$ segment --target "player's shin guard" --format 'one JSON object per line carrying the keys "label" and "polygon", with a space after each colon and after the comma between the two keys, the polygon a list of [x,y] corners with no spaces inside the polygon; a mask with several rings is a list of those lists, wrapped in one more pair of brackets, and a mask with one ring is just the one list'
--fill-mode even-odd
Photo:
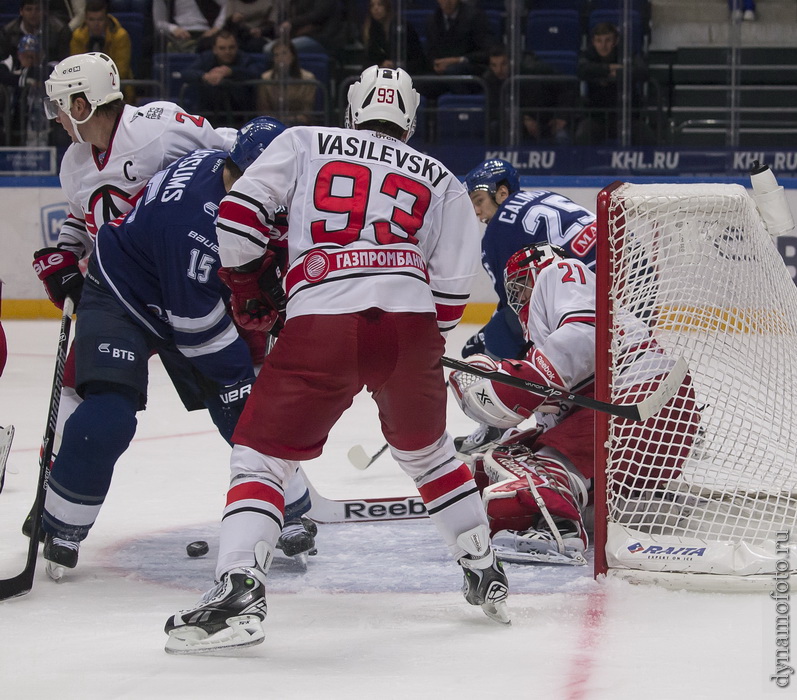
{"label": "player's shin guard", "polygon": [[[456,458],[450,436],[444,434],[435,444],[417,452],[406,453],[393,449],[392,453],[406,471],[413,477],[431,518],[455,558],[464,569],[466,576],[463,592],[469,603],[480,606],[489,617],[503,623],[510,621],[505,602],[508,591],[506,577],[491,548],[487,520],[478,490],[468,467]],[[424,464],[426,469],[419,473],[419,467]]]}
{"label": "player's shin guard", "polygon": [[194,654],[232,650],[261,643],[264,638],[262,623],[266,618],[265,582],[281,527],[284,506],[283,477],[293,468],[283,460],[274,460],[247,448],[235,446],[231,460],[231,483],[221,526],[219,558],[217,564],[217,584],[204,595],[194,607],[178,612],[167,620],[165,631],[169,636],[165,649],[169,654]]}
{"label": "player's shin guard", "polygon": [[221,525],[219,556],[217,566],[217,577],[237,567],[255,566],[255,548],[260,543],[268,543],[269,559],[261,564],[265,572],[269,569],[270,559],[282,529],[285,506],[284,485],[294,474],[298,466],[297,462],[269,457],[247,447],[236,445],[233,449],[231,457],[231,479]]}
{"label": "player's shin guard", "polygon": [[[63,438],[64,425],[80,404],[82,400],[71,386],[65,386],[62,388],[56,422],[56,427],[52,452],[50,460],[50,468],[52,468],[54,462],[57,457]],[[29,538],[32,530],[32,524],[33,506],[26,517],[22,527],[22,534]],[[44,543],[46,534],[44,528],[39,528],[39,538],[40,542]]]}
{"label": "player's shin guard", "polygon": [[125,392],[108,391],[88,394],[66,423],[60,453],[53,466],[48,485],[43,518],[43,526],[47,533],[67,541],[78,542],[85,539],[98,514],[109,488],[116,461],[127,448],[135,433],[136,423],[136,402],[131,394]]}

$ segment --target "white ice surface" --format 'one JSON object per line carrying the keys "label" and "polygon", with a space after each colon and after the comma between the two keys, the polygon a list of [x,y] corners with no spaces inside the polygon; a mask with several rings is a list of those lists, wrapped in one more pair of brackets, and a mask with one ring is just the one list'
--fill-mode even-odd
{"label": "white ice surface", "polygon": [[[204,412],[186,414],[157,361],[152,361],[149,409],[140,414],[136,439],[117,465],[111,491],[95,527],[81,549],[79,566],[58,585],[46,578],[41,560],[32,593],[0,604],[0,697],[4,699],[219,698],[329,699],[348,698],[501,698],[542,700],[703,699],[790,697],[797,684],[779,691],[768,678],[775,670],[775,608],[766,594],[712,594],[661,590],[615,582],[595,584],[587,567],[508,567],[512,627],[501,627],[464,602],[459,592],[460,574],[428,521],[323,526],[318,536],[319,552],[304,575],[291,561],[276,561],[270,576],[265,642],[234,657],[173,657],[164,653],[163,623],[172,612],[193,602],[212,582],[218,519],[226,492],[228,449]],[[16,435],[0,500],[0,577],[11,577],[23,568],[27,544],[19,528],[32,502],[38,470],[37,457],[46,418],[58,325],[52,321],[5,321],[10,357],[0,384],[0,425],[15,424]],[[346,450],[359,442],[370,455],[383,444],[372,402],[361,394],[332,433],[323,456],[304,467],[319,491],[330,498],[407,495],[412,485],[386,453],[364,473],[348,464]],[[474,425],[452,404],[449,408],[450,432],[468,433]],[[208,539],[212,550],[206,558],[188,559],[184,545],[196,539]],[[448,353],[454,355],[476,327],[463,326],[451,336]]]}

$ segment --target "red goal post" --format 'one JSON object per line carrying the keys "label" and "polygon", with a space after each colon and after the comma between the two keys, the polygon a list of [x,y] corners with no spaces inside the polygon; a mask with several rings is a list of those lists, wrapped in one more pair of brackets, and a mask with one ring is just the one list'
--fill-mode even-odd
{"label": "red goal post", "polygon": [[[656,347],[672,358],[682,357],[687,361],[694,392],[694,410],[665,435],[660,432],[630,452],[621,419],[596,413],[595,574],[671,586],[717,589],[772,588],[778,576],[797,573],[797,289],[748,192],[738,184],[634,184],[615,182],[598,195],[597,327],[596,332],[596,399],[621,403],[639,355],[629,351],[628,322],[644,324]],[[669,452],[678,468],[656,471],[662,454]],[[641,482],[632,478],[641,468],[648,477]]]}

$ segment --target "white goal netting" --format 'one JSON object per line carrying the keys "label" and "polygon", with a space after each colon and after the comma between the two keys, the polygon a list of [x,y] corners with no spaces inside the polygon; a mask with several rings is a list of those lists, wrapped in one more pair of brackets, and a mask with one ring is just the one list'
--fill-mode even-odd
{"label": "white goal netting", "polygon": [[[732,577],[769,577],[785,568],[797,571],[797,290],[746,189],[737,185],[622,185],[601,195],[598,217],[607,240],[601,242],[603,271],[599,271],[599,307],[598,347],[609,359],[603,380],[613,401],[628,402],[627,377],[637,356],[629,346],[628,317],[641,322],[667,355],[687,359],[693,386],[695,411],[674,423],[675,431],[657,433],[629,459],[621,423],[615,418],[600,418],[599,426],[598,467],[606,463],[606,566],[610,569],[702,574]],[[658,480],[648,479],[641,488],[628,488],[630,476],[671,450],[679,468],[651,472]],[[695,434],[684,443],[683,435],[690,430]]]}

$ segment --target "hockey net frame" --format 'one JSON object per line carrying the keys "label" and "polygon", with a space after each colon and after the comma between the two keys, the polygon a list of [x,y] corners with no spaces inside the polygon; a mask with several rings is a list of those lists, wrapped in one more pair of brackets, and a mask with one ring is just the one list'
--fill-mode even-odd
{"label": "hockey net frame", "polygon": [[793,389],[797,384],[797,289],[750,196],[741,185],[707,184],[670,185],[614,183],[598,195],[597,327],[596,332],[596,399],[616,402],[625,355],[618,340],[621,316],[628,311],[644,320],[657,344],[669,355],[687,359],[699,413],[699,427],[679,475],[656,482],[654,487],[629,495],[622,487],[623,460],[618,459],[617,417],[596,413],[595,458],[595,574],[672,587],[720,590],[772,589],[778,579],[797,573],[797,401]]}

